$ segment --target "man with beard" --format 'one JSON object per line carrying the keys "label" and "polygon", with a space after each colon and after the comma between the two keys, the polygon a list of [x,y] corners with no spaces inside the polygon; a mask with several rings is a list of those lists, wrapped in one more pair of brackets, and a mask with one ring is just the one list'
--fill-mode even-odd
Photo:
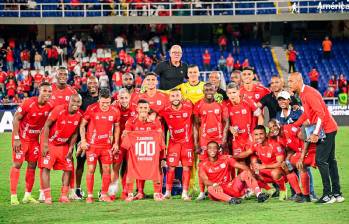
{"label": "man with beard", "polygon": [[67,84],[68,76],[68,72],[66,68],[64,67],[59,67],[56,77],[56,81],[57,82],[52,85],[52,90],[51,103],[55,106],[64,104],[68,104],[71,96],[77,93],[75,89],[69,85]]}
{"label": "man with beard", "polygon": [[[140,89],[139,88],[135,88],[135,82],[134,75],[131,73],[124,73],[122,76],[122,87],[126,89],[128,92],[131,98],[130,100],[132,100],[129,102],[134,102],[134,100],[139,93],[140,93]],[[113,96],[113,100],[118,100],[118,96],[119,92],[116,92]]]}

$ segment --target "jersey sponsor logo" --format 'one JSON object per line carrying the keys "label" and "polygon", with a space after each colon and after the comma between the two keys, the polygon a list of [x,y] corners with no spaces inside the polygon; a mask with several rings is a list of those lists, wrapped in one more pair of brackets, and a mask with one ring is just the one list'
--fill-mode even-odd
{"label": "jersey sponsor logo", "polygon": [[291,143],[293,141],[291,139],[287,139],[287,143]]}
{"label": "jersey sponsor logo", "polygon": [[184,132],[184,128],[175,130],[174,131],[175,134],[179,134]]}

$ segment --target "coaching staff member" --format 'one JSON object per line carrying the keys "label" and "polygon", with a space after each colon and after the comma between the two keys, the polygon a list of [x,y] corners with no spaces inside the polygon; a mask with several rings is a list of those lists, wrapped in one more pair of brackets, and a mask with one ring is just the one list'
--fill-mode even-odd
{"label": "coaching staff member", "polygon": [[[329,111],[319,92],[310,86],[304,85],[301,73],[295,72],[290,75],[288,79],[288,83],[291,91],[293,91],[299,94],[302,104],[304,108],[304,112],[297,122],[293,123],[296,125],[301,125],[304,121],[308,120],[311,125],[316,125],[313,133],[308,138],[309,141],[313,143],[317,143],[316,152],[316,163],[320,172],[323,185],[323,196],[316,203],[326,203],[343,202],[344,200],[340,191],[340,184],[337,164],[335,156],[335,138],[337,131],[337,124]],[[319,141],[319,136],[320,129],[323,129],[326,134],[326,138]],[[331,187],[331,182],[332,184],[332,190]]]}
{"label": "coaching staff member", "polygon": [[182,55],[182,48],[178,45],[173,45],[170,50],[170,60],[164,61],[159,63],[156,67],[154,72],[160,77],[160,84],[159,89],[166,90],[171,89],[182,83],[187,77],[187,64],[186,64],[181,61]]}

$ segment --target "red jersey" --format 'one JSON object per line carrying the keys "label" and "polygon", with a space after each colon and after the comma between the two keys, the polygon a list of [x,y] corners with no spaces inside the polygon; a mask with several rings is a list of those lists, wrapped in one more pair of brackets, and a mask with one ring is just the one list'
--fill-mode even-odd
{"label": "red jersey", "polygon": [[70,114],[68,110],[68,106],[66,105],[59,105],[54,108],[47,119],[54,121],[54,125],[50,128],[49,137],[49,143],[55,145],[62,145],[67,144],[72,135],[74,134],[79,126],[80,121],[82,116],[82,112],[78,111],[74,114]]}
{"label": "red jersey", "polygon": [[75,89],[69,85],[68,85],[62,90],[57,87],[56,84],[53,84],[52,87],[52,91],[51,102],[52,102],[54,106],[65,104],[68,104],[70,99],[70,96],[77,93]]}
{"label": "red jersey", "polygon": [[262,164],[272,164],[277,162],[276,157],[280,156],[284,156],[284,149],[276,142],[266,141],[265,144],[256,144],[256,143],[251,146],[252,151],[257,155]]}
{"label": "red jersey", "polygon": [[295,62],[296,61],[297,53],[295,50],[290,50],[288,53],[288,61],[293,62]]}
{"label": "red jersey", "polygon": [[259,108],[257,107],[256,103],[249,99],[242,99],[239,104],[234,104],[230,101],[226,103],[226,105],[228,112],[230,120],[230,126],[232,126],[238,129],[239,137],[239,138],[243,138],[248,139],[254,127],[253,126],[253,120],[254,116],[258,116],[261,112]]}
{"label": "red jersey", "polygon": [[166,148],[163,137],[158,132],[152,131],[148,132],[140,131],[138,132],[131,132],[126,135],[123,140],[121,147],[128,150],[128,164],[127,173],[128,177],[132,179],[145,180],[161,180],[161,176],[159,167],[160,161],[160,152]]}
{"label": "red jersey", "polygon": [[40,84],[42,81],[44,76],[40,73],[39,72],[35,74],[34,77],[34,82],[38,84]]}
{"label": "red jersey", "polygon": [[155,119],[155,121],[151,122],[146,121],[144,122],[138,119],[138,116],[134,116],[136,117],[130,117],[132,118],[128,119],[125,125],[125,130],[128,131],[155,131],[161,129],[162,129],[161,122],[160,123],[159,119]]}
{"label": "red jersey", "polygon": [[257,103],[258,102],[266,95],[270,93],[271,91],[268,89],[259,84],[253,84],[253,87],[251,91],[246,90],[242,85],[240,88],[240,94],[245,98],[251,99],[252,100]]}
{"label": "red jersey", "polygon": [[309,76],[310,81],[318,81],[319,77],[319,74],[316,70],[314,71],[309,72],[308,76]]}
{"label": "red jersey", "polygon": [[182,101],[182,107],[178,110],[174,109],[171,104],[167,106],[158,114],[164,118],[168,126],[170,133],[170,140],[173,142],[178,143],[182,143],[191,142],[193,137],[192,130],[192,122],[193,106],[191,102],[189,101]]}
{"label": "red jersey", "polygon": [[5,83],[5,81],[7,78],[7,73],[3,71],[0,71],[0,82],[1,84]]}
{"label": "red jersey", "polygon": [[39,105],[38,101],[38,97],[32,97],[27,99],[17,108],[17,112],[23,116],[22,120],[20,120],[19,125],[19,135],[21,140],[28,141],[38,141],[39,135],[44,125],[49,114],[53,107],[51,103],[49,102],[42,106]]}
{"label": "red jersey", "polygon": [[129,118],[135,117],[136,113],[135,108],[130,105],[128,108],[124,108],[118,104],[114,105],[119,109],[120,113],[120,130],[121,132],[126,129],[125,128],[126,123]]}
{"label": "red jersey", "polygon": [[200,172],[202,172],[206,174],[208,178],[208,180],[214,183],[217,183],[222,184],[231,182],[232,178],[231,174],[236,163],[236,160],[228,156],[222,155],[223,156],[219,156],[217,161],[213,162],[209,161],[210,160],[203,161],[201,166],[200,167]]}
{"label": "red jersey", "polygon": [[210,64],[211,60],[211,57],[209,53],[204,53],[203,56],[203,63],[206,64]]}
{"label": "red jersey", "polygon": [[193,112],[195,116],[199,117],[201,122],[200,132],[200,138],[207,139],[214,139],[212,140],[218,139],[216,138],[222,139],[223,135],[223,120],[228,117],[228,115],[227,108],[222,104],[220,104],[216,102],[208,103],[203,99],[202,99],[195,104]]}
{"label": "red jersey", "polygon": [[226,63],[227,67],[233,67],[234,65],[234,58],[232,56],[228,56],[226,59]]}
{"label": "red jersey", "polygon": [[87,107],[86,111],[83,117],[87,122],[88,120],[88,125],[86,135],[86,139],[88,143],[92,145],[105,146],[109,146],[112,144],[114,125],[115,124],[119,123],[120,119],[120,113],[118,109],[114,106],[110,106],[108,111],[102,111],[99,106],[98,102]]}
{"label": "red jersey", "polygon": [[159,111],[163,110],[167,104],[169,100],[168,101],[168,96],[164,93],[157,91],[155,95],[151,97],[149,97],[146,93],[142,93],[133,99],[132,103],[135,104],[136,107],[138,100],[143,99],[149,102],[150,106],[151,109],[157,113],[159,113]]}

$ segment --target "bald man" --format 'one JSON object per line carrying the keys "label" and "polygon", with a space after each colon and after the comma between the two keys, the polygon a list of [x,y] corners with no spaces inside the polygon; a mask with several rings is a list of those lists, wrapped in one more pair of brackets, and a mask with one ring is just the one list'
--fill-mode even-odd
{"label": "bald man", "polygon": [[[302,104],[304,108],[304,112],[301,116],[298,121],[293,124],[300,126],[306,121],[315,126],[313,133],[309,136],[307,140],[313,143],[317,143],[316,152],[316,163],[320,172],[323,185],[323,196],[316,203],[325,203],[327,204],[337,202],[343,202],[344,198],[340,190],[340,184],[337,164],[335,156],[335,138],[338,128],[336,123],[329,111],[319,92],[313,88],[304,84],[302,76],[300,73],[296,72],[290,75],[288,79],[288,83],[290,90],[298,94],[299,94]],[[322,128],[326,134],[326,138],[319,140],[319,134]]]}
{"label": "bald man", "polygon": [[173,88],[182,83],[187,77],[187,64],[182,62],[181,60],[182,56],[182,48],[178,45],[173,45],[170,50],[169,55],[170,53],[170,59],[166,61],[161,62],[157,65],[155,69],[155,73],[160,77],[160,82],[159,89],[166,90],[172,89]]}

